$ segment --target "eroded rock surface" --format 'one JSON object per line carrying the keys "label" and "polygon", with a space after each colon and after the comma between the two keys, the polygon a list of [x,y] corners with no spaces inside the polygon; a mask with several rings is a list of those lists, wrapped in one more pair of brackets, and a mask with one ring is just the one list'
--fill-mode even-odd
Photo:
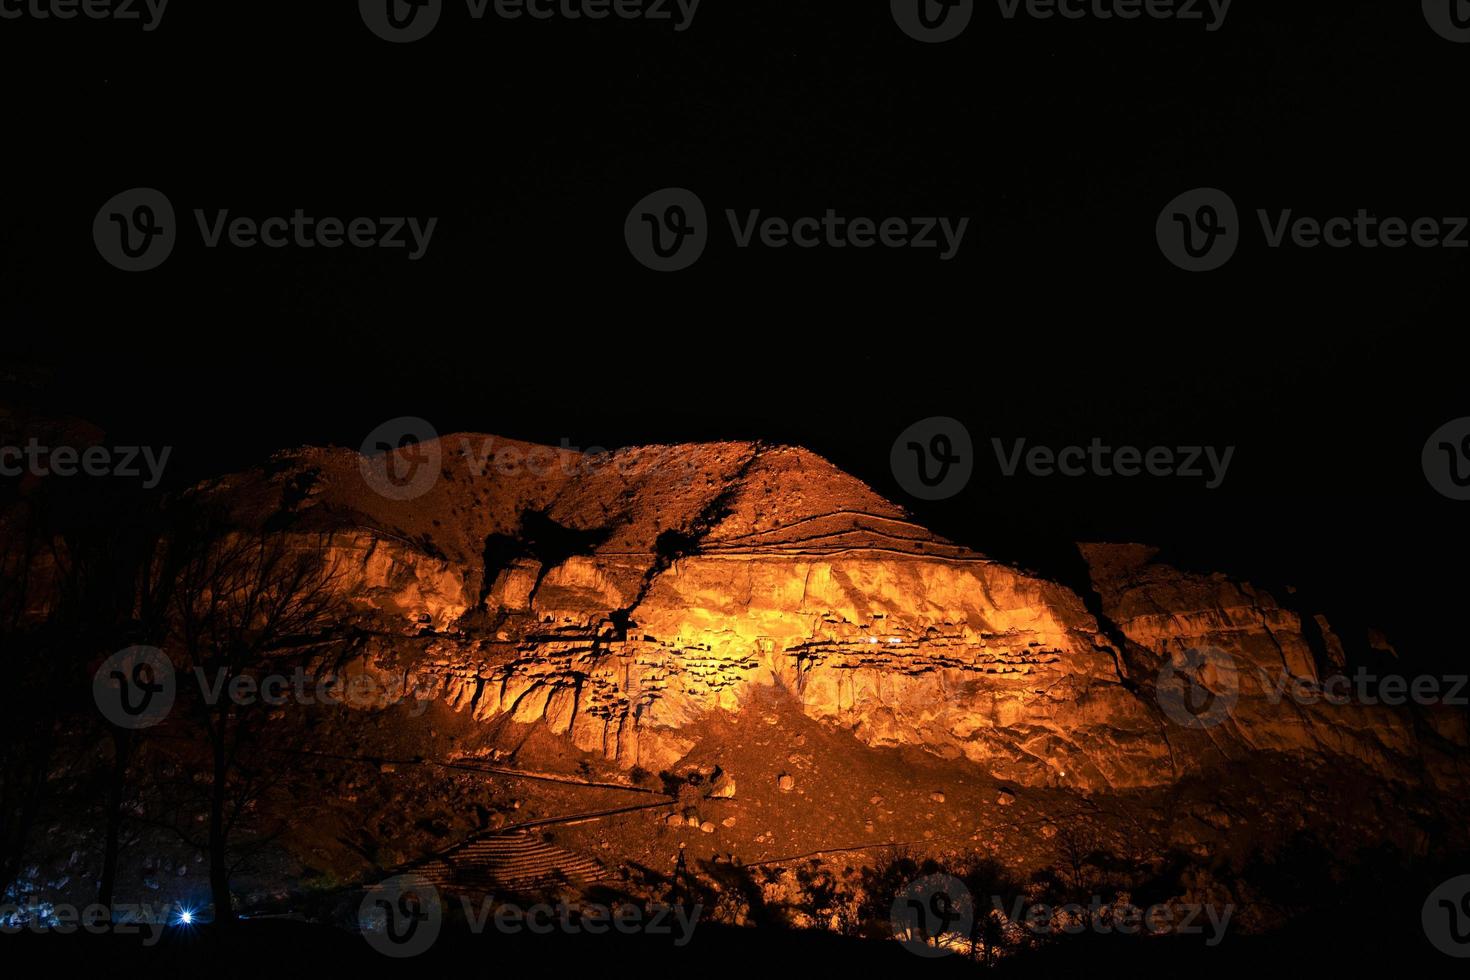
{"label": "eroded rock surface", "polygon": [[[1411,712],[1377,707],[1300,704],[1270,686],[1295,680],[1316,684],[1342,665],[1339,644],[1322,663],[1304,633],[1301,616],[1245,583],[1176,571],[1139,545],[1083,545],[1095,593],[1086,596],[938,537],[856,479],[804,449],[740,443],[638,448],[594,457],[473,434],[439,440],[440,477],[413,500],[391,500],[372,489],[391,458],[367,460],[347,450],[304,450],[280,455],[262,470],[229,478],[215,487],[246,515],[286,534],[324,535],[371,637],[355,668],[444,701],[513,742],[535,727],[625,767],[661,768],[689,752],[688,726],[712,710],[740,711],[761,688],[790,691],[808,717],[840,727],[871,746],[920,746],[939,756],[971,759],[1002,780],[1091,791],[1156,786],[1256,750],[1350,760],[1376,771],[1452,783],[1462,779],[1463,724],[1443,717],[1422,725]],[[1237,668],[1238,698],[1228,718],[1212,727],[1180,726],[1159,708],[1154,685],[1170,658],[1201,646],[1221,650]],[[1213,691],[1220,679],[1205,670],[1199,683]]]}

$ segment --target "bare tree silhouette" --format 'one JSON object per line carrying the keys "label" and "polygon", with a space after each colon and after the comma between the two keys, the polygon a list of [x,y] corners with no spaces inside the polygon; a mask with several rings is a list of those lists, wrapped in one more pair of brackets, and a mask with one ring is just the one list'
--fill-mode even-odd
{"label": "bare tree silhouette", "polygon": [[1102,853],[1102,842],[1096,826],[1086,816],[1075,815],[1058,821],[1056,843],[1066,886],[1077,896],[1084,896],[1093,886],[1094,878],[1093,872]]}
{"label": "bare tree silhouette", "polygon": [[[172,582],[159,511],[149,506],[121,512],[103,513],[85,526],[69,528],[60,535],[53,550],[59,608],[71,611],[67,618],[78,624],[77,648],[92,662],[133,644],[159,645],[166,637],[169,594]],[[102,866],[98,881],[98,903],[111,910],[114,895],[124,813],[123,798],[135,752],[146,732],[108,724],[105,728],[113,750],[104,783],[104,842]]]}
{"label": "bare tree silhouette", "polygon": [[221,514],[198,505],[184,526],[175,529],[175,547],[181,548],[172,585],[173,642],[183,668],[194,672],[199,682],[192,715],[205,735],[209,756],[210,778],[207,803],[209,874],[216,921],[227,924],[234,919],[229,883],[240,862],[231,863],[232,834],[277,774],[277,767],[255,751],[266,727],[269,705],[257,694],[240,695],[264,671],[286,671],[299,665],[341,614],[337,569],[328,562],[327,540],[232,529]]}

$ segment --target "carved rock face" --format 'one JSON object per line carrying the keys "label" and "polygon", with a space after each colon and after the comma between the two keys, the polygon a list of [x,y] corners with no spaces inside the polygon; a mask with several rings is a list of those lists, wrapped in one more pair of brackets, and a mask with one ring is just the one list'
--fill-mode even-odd
{"label": "carved rock face", "polygon": [[[1005,781],[1096,790],[1163,785],[1188,772],[1257,751],[1342,755],[1384,773],[1422,769],[1439,782],[1461,779],[1460,764],[1421,747],[1406,714],[1360,706],[1304,705],[1272,694],[1283,681],[1319,682],[1319,665],[1297,615],[1244,583],[1177,572],[1141,546],[1083,545],[1103,623],[1076,592],[938,538],[860,482],[803,449],[734,443],[635,449],[591,457],[480,436],[440,439],[441,474],[427,494],[405,502],[374,495],[352,452],[307,450],[277,458],[269,472],[243,474],[222,486],[243,510],[297,532],[330,533],[348,593],[377,630],[428,639],[414,673],[432,678],[431,692],[478,721],[534,726],[626,766],[670,766],[692,747],[682,730],[709,711],[740,711],[758,687],[783,687],[810,717],[842,727],[872,746],[918,746],[943,757],[967,757]],[[1191,676],[1200,694],[1230,696],[1229,710],[1210,726],[1181,724],[1159,705],[1158,679],[1175,658],[1202,649],[1220,652]],[[553,463],[517,468],[486,462],[535,452]]]}

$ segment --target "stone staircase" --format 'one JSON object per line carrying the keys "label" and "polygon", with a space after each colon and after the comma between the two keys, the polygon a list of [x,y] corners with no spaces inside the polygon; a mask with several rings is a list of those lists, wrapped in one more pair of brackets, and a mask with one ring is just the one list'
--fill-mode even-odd
{"label": "stone staircase", "polygon": [[516,830],[475,838],[414,867],[411,871],[443,891],[486,893],[498,891],[532,891],[567,884],[582,887],[608,879],[610,872],[593,858],[547,844],[530,831]]}

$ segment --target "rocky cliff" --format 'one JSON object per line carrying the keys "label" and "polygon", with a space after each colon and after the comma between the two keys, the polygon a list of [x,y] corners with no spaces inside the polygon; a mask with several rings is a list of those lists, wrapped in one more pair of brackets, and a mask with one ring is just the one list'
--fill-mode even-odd
{"label": "rocky cliff", "polygon": [[[709,712],[738,711],[762,691],[785,690],[809,718],[835,726],[871,746],[919,746],[939,757],[970,759],[1000,780],[1088,792],[1153,787],[1258,751],[1327,765],[1346,760],[1392,779],[1462,785],[1465,714],[1309,698],[1345,665],[1320,638],[1331,632],[1246,583],[1177,571],[1137,545],[1083,545],[1092,581],[1086,595],[933,535],[867,486],[804,449],[741,443],[648,447],[592,456],[480,435],[459,435],[369,458],[347,450],[299,450],[209,487],[245,519],[288,535],[327,535],[343,589],[361,613],[367,636],[351,668],[448,703],[512,744],[536,729],[623,766],[654,770],[674,764],[694,746],[686,732]],[[1208,700],[1215,715],[1169,700],[1186,680],[1188,697]]]}

